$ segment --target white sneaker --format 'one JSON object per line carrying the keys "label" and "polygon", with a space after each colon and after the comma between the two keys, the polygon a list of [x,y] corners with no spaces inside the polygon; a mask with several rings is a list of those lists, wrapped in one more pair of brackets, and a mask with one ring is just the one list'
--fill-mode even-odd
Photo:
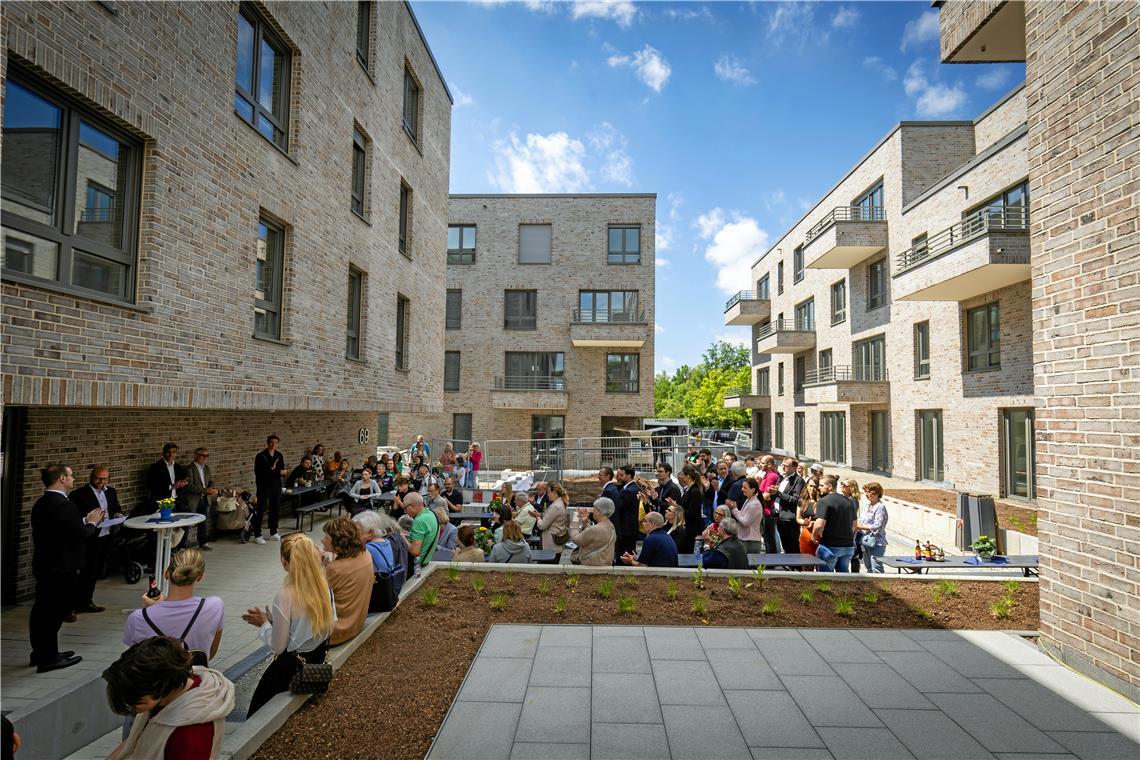
{"label": "white sneaker", "polygon": [[266,543],[265,538],[259,535],[259,536],[254,539],[254,543],[261,545],[263,545]]}
{"label": "white sneaker", "polygon": [[270,535],[270,539],[279,542],[281,539],[279,534],[275,533],[274,533]]}

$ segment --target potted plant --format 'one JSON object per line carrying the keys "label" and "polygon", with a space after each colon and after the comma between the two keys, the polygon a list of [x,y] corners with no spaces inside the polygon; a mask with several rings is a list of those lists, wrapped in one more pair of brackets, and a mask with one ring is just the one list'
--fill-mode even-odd
{"label": "potted plant", "polygon": [[485,527],[479,527],[475,532],[474,540],[476,545],[486,554],[490,553],[494,545],[494,536],[492,531]]}
{"label": "potted plant", "polygon": [[971,548],[974,551],[981,561],[990,561],[996,552],[996,544],[993,538],[983,535],[972,543]]}

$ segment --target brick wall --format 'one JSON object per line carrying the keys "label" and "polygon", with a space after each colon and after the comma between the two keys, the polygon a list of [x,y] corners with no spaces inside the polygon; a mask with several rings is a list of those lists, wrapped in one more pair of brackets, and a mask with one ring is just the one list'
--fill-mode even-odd
{"label": "brick wall", "polygon": [[956,0],[944,4],[940,10],[941,44],[941,58],[945,61],[991,16],[1008,0]]}

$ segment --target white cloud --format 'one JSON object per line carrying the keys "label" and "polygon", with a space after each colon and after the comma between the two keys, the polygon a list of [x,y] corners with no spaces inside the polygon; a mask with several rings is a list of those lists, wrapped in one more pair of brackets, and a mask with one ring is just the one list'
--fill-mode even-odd
{"label": "white cloud", "polygon": [[[665,218],[659,213],[655,230],[655,248],[657,252],[668,250],[672,245],[674,238],[676,224],[680,217],[680,207],[685,200],[680,193],[669,193],[667,197],[669,204],[669,209]],[[656,266],[668,266],[670,262],[666,259],[658,259]]]}
{"label": "white cloud", "polygon": [[984,89],[995,90],[999,89],[1005,86],[1009,79],[1010,73],[1008,69],[1004,68],[994,68],[978,76],[976,82],[978,86]]}
{"label": "white cloud", "polygon": [[[668,259],[659,257],[655,257],[655,267],[664,267],[669,266],[672,262]],[[657,239],[660,240],[660,238]]]}
{"label": "white cloud", "polygon": [[494,145],[494,171],[488,175],[490,182],[505,193],[534,193],[581,192],[590,188],[589,176],[583,162],[586,153],[584,145],[564,132],[557,132],[547,135],[528,133],[524,143],[513,132],[507,141],[499,140]]}
{"label": "white cloud", "polygon": [[877,72],[885,80],[890,81],[894,81],[898,79],[898,73],[894,68],[887,64],[879,56],[869,56],[863,59],[863,67],[869,70]]}
{"label": "white cloud", "polygon": [[626,151],[627,141],[623,134],[615,128],[608,122],[604,122],[601,126],[587,137],[592,148],[603,156],[603,163],[600,171],[601,177],[604,181],[629,187],[634,183],[632,159]]}
{"label": "white cloud", "polygon": [[610,56],[607,60],[608,65],[612,67],[631,66],[639,79],[649,87],[657,92],[661,92],[671,75],[671,67],[662,54],[647,43],[642,50],[635,52],[632,56],[615,54]]}
{"label": "white cloud", "polygon": [[714,70],[717,76],[723,80],[742,86],[748,86],[756,83],[750,72],[736,56],[722,55],[714,64]]}
{"label": "white cloud", "polygon": [[935,10],[926,11],[918,18],[906,23],[900,47],[901,51],[906,51],[909,47],[921,45],[934,40],[938,40],[940,36],[939,23],[939,11]]}
{"label": "white cloud", "polygon": [[829,31],[815,28],[812,4],[807,2],[780,2],[770,4],[771,12],[768,17],[767,40],[771,47],[778,48],[787,46],[801,49],[810,45],[816,47],[827,43]]}
{"label": "white cloud", "polygon": [[710,19],[714,18],[707,6],[701,6],[700,10],[694,10],[688,7],[671,7],[664,10],[662,15],[666,18],[670,20],[691,21],[699,18]]}
{"label": "white cloud", "polygon": [[570,4],[570,11],[572,19],[591,18],[597,18],[614,20],[620,27],[627,28],[631,25],[638,11],[631,0],[578,0]]}
{"label": "white cloud", "polygon": [[718,342],[722,341],[737,346],[746,347],[749,345],[750,335],[746,330],[734,330],[730,328],[724,331],[713,333],[713,341]]}
{"label": "white cloud", "polygon": [[860,17],[859,13],[854,7],[846,6],[840,6],[832,17],[831,24],[833,28],[844,28],[854,26],[858,21]]}
{"label": "white cloud", "polygon": [[655,322],[654,329],[655,327],[655,335],[659,335],[664,333],[665,329],[660,324]]}
{"label": "white cloud", "polygon": [[678,367],[677,362],[674,358],[667,356],[662,356],[657,363],[661,370],[668,372],[675,370]]}
{"label": "white cloud", "polygon": [[475,104],[474,98],[470,95],[464,92],[456,85],[453,82],[448,85],[454,99],[456,107],[460,107],[471,106]]}
{"label": "white cloud", "polygon": [[918,116],[940,117],[955,113],[967,103],[967,95],[964,89],[958,84],[951,86],[928,80],[922,61],[915,61],[908,69],[903,81],[904,89],[907,95],[915,99],[915,108]]}
{"label": "white cloud", "polygon": [[760,228],[756,220],[735,212],[731,213],[731,221],[727,221],[723,209],[715,208],[697,218],[697,225],[702,238],[711,241],[706,248],[703,258],[717,268],[717,287],[727,294],[748,288],[751,279],[751,265],[768,248],[769,234]]}

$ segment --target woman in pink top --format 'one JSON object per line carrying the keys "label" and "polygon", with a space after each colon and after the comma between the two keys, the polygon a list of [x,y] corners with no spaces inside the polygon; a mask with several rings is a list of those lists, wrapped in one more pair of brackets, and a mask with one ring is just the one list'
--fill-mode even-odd
{"label": "woman in pink top", "polygon": [[742,485],[742,491],[745,497],[745,502],[743,506],[737,506],[730,499],[725,502],[730,506],[732,516],[738,521],[740,528],[738,535],[739,540],[744,544],[748,553],[760,553],[764,551],[762,527],[763,521],[763,506],[759,498],[760,485],[755,478],[746,478]]}
{"label": "woman in pink top", "polygon": [[483,453],[478,443],[471,443],[469,449],[467,456],[467,460],[469,464],[468,480],[470,488],[478,488],[478,475],[481,468]]}

